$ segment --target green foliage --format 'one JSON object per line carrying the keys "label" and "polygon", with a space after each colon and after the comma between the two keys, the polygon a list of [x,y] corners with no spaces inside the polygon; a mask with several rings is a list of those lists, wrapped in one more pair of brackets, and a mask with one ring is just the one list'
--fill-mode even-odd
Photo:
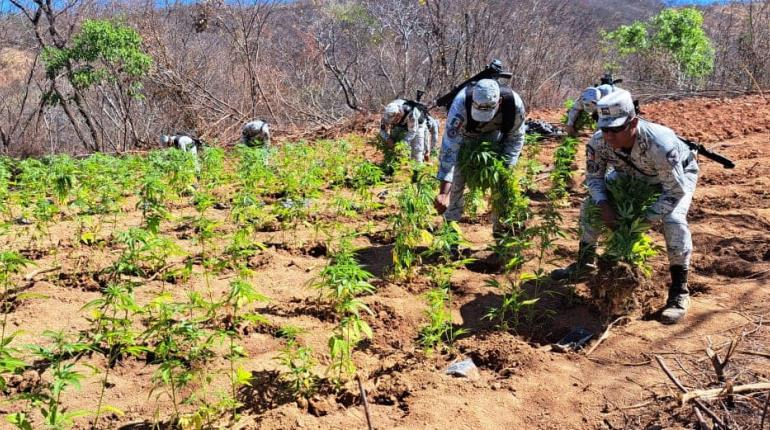
{"label": "green foliage", "polygon": [[27,347],[35,357],[42,361],[50,364],[52,380],[43,384],[40,389],[24,396],[30,400],[33,406],[37,408],[42,416],[45,428],[56,430],[67,429],[73,426],[75,418],[89,415],[90,412],[83,410],[67,411],[62,404],[62,395],[69,387],[80,388],[80,383],[84,375],[76,369],[75,364],[64,362],[68,357],[77,357],[90,349],[88,344],[70,341],[63,332],[44,331],[42,335],[50,340],[50,346],[31,345]]}
{"label": "green foliage", "polygon": [[435,188],[432,179],[425,173],[418,173],[413,183],[405,185],[398,197],[398,211],[391,219],[391,228],[394,233],[393,264],[393,274],[398,279],[409,276],[414,268],[420,261],[420,255],[416,248],[421,245],[428,246],[432,240],[432,236],[427,230],[431,223],[431,217],[434,212],[432,203],[434,198]]}
{"label": "green foliage", "polygon": [[124,25],[106,20],[89,20],[85,20],[80,30],[73,36],[69,47],[63,49],[48,48],[43,51],[43,58],[48,76],[52,79],[63,71],[67,72],[73,85],[84,90],[102,82],[115,80],[120,76],[130,82],[134,91],[139,89],[138,79],[148,72],[152,64],[152,58],[142,51],[142,39],[138,32]]}
{"label": "green foliage", "polygon": [[336,313],[341,314],[357,313],[362,309],[366,309],[366,305],[356,298],[361,295],[374,293],[375,288],[368,281],[372,278],[372,274],[363,269],[355,258],[355,253],[349,238],[343,237],[340,243],[339,249],[332,257],[328,265],[321,271],[319,281],[315,283],[314,287],[320,289],[325,299],[330,302]]}
{"label": "green foliage", "polygon": [[663,53],[670,56],[679,71],[683,76],[693,79],[701,78],[710,74],[714,67],[715,52],[708,37],[703,28],[703,15],[697,8],[683,8],[679,9],[669,8],[662,11],[657,15],[646,22],[634,22],[633,24],[621,26],[614,31],[603,34],[603,40],[623,58],[636,54],[642,54],[652,58]]}
{"label": "green foliage", "polygon": [[[590,130],[595,130],[597,125],[592,116],[593,115],[588,114],[585,110],[581,110],[578,115],[575,121],[574,128],[577,130],[587,129]],[[564,104],[565,112],[562,116],[560,122],[565,125],[567,124],[569,117],[568,113],[573,107],[576,101],[572,99],[567,99]]]}
{"label": "green foliage", "polygon": [[315,392],[318,382],[318,378],[313,371],[313,368],[317,363],[312,354],[312,350],[306,346],[301,346],[295,339],[290,339],[285,346],[280,352],[277,359],[279,363],[289,370],[282,374],[282,379],[287,385],[289,389],[295,396],[308,398]]}
{"label": "green foliage", "polygon": [[490,286],[504,291],[503,300],[499,307],[490,309],[484,318],[487,319],[497,321],[498,327],[503,330],[508,330],[515,329],[521,321],[522,317],[529,319],[533,318],[534,305],[538,302],[539,298],[529,298],[526,293],[521,287],[524,282],[535,279],[533,275],[525,273],[513,278],[507,276],[505,284],[495,279],[491,279],[486,282]]}
{"label": "green foliage", "polygon": [[590,222],[595,226],[603,229],[602,243],[605,249],[602,258],[612,261],[623,262],[638,268],[647,275],[651,275],[652,268],[649,263],[650,258],[658,254],[659,249],[646,233],[650,228],[650,224],[645,221],[646,211],[657,199],[660,194],[658,186],[651,185],[640,179],[628,176],[620,176],[606,185],[610,195],[610,203],[618,214],[617,227],[611,230],[606,228],[598,215],[598,209],[594,204],[589,209]]}

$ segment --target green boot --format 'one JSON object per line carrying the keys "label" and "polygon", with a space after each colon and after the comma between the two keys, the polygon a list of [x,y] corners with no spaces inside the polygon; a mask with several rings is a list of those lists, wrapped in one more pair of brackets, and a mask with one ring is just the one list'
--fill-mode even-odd
{"label": "green boot", "polygon": [[670,270],[672,283],[669,289],[668,299],[665,307],[662,312],[660,321],[664,324],[674,324],[680,321],[685,315],[690,305],[690,300],[687,279],[688,273],[688,269],[683,266],[675,265],[677,266],[670,266]]}
{"label": "green boot", "polygon": [[553,281],[563,281],[570,280],[577,281],[585,279],[595,272],[596,268],[595,262],[596,258],[596,245],[581,242],[579,246],[578,257],[576,262],[571,264],[565,268],[561,268],[553,270],[550,276]]}

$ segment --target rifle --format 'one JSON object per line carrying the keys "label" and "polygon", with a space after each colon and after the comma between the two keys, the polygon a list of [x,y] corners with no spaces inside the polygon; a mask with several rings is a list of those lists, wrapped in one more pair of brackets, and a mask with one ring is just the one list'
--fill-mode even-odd
{"label": "rifle", "polygon": [[503,67],[502,62],[498,59],[494,59],[480,72],[458,85],[448,92],[434,101],[434,106],[441,106],[448,110],[450,107],[456,95],[466,86],[471,83],[483,79],[512,78],[512,73],[503,71]]}
{"label": "rifle", "polygon": [[607,84],[609,85],[613,85],[624,82],[623,81],[623,79],[613,79],[613,77],[612,73],[608,72],[604,74],[604,75],[600,80],[600,84],[594,86],[598,87],[598,86]]}
{"label": "rifle", "polygon": [[702,154],[707,158],[720,164],[727,169],[731,169],[735,167],[734,162],[723,156],[719,154],[709,150],[702,144],[695,142],[677,135],[677,137],[683,142],[692,150],[696,152],[696,154]]}

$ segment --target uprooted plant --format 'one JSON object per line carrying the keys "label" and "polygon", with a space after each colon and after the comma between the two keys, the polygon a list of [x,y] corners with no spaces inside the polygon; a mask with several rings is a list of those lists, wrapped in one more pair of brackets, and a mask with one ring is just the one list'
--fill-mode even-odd
{"label": "uprooted plant", "polygon": [[638,305],[638,299],[633,297],[633,293],[652,273],[652,268],[649,262],[651,258],[658,254],[660,248],[654,244],[653,240],[647,233],[651,226],[646,220],[647,210],[657,199],[660,194],[659,186],[649,184],[641,179],[622,175],[606,183],[609,194],[609,202],[617,214],[616,227],[609,229],[601,222],[596,205],[590,204],[588,214],[590,224],[601,231],[600,243],[605,250],[599,258],[599,275],[593,278],[589,284],[596,299],[602,299],[610,314],[625,311]]}

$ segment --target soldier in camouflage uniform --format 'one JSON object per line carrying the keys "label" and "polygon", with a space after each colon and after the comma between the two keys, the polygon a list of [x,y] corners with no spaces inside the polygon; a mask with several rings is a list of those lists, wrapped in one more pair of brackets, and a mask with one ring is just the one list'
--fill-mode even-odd
{"label": "soldier in camouflage uniform", "polygon": [[199,141],[186,134],[179,133],[172,136],[162,135],[160,140],[163,145],[169,147],[175,147],[182,151],[190,153],[193,157],[196,173],[200,173],[200,168],[198,156],[198,149]]}
{"label": "soldier in camouflage uniform", "polygon": [[[459,91],[450,107],[443,137],[440,158],[440,165],[437,177],[441,182],[439,193],[434,202],[436,209],[448,221],[458,221],[463,214],[465,181],[462,172],[458,167],[458,156],[462,145],[474,145],[484,142],[501,142],[503,147],[502,156],[508,167],[512,167],[517,163],[524,144],[526,128],[525,124],[526,116],[524,104],[519,96],[508,87],[501,86],[495,79],[482,79],[473,86]],[[496,214],[493,213],[494,232],[500,227]],[[473,98],[467,103],[467,97]]]}
{"label": "soldier in camouflage uniform", "polygon": [[270,145],[270,132],[268,124],[261,120],[253,120],[246,123],[242,128],[242,132],[241,143],[250,146],[264,146],[266,147]]}
{"label": "soldier in camouflage uniform", "polygon": [[[586,184],[590,193],[590,199],[598,206],[602,220],[610,229],[618,217],[608,202],[606,183],[621,175],[629,175],[660,186],[661,194],[657,201],[649,208],[646,219],[650,222],[662,221],[672,280],[665,309],[660,316],[663,323],[676,323],[684,317],[690,304],[687,278],[692,248],[691,235],[686,217],[695,191],[699,170],[694,152],[668,128],[637,117],[630,93],[624,90],[617,90],[597,103],[599,131],[594,134],[587,147]],[[587,200],[581,210],[581,230],[580,249],[577,262],[564,269],[557,269],[552,274],[552,279],[559,280],[584,277],[589,271],[594,260],[598,232],[587,224]]]}
{"label": "soldier in camouflage uniform", "polygon": [[573,137],[577,136],[578,131],[575,126],[578,118],[583,111],[590,115],[596,121],[597,117],[596,110],[596,104],[601,98],[606,96],[619,88],[611,84],[605,83],[596,87],[589,87],[585,89],[581,95],[576,101],[568,113],[568,120],[565,128],[568,134]]}
{"label": "soldier in camouflage uniform", "polygon": [[391,147],[397,142],[402,140],[410,146],[411,150],[410,158],[420,163],[424,161],[426,154],[427,115],[418,108],[409,104],[406,100],[400,99],[396,99],[385,106],[384,112],[381,120],[380,131],[379,135],[385,144]]}
{"label": "soldier in camouflage uniform", "polygon": [[429,156],[434,155],[438,148],[439,121],[432,116],[428,115],[426,122],[426,128],[424,142],[425,140],[425,161],[429,161]]}

